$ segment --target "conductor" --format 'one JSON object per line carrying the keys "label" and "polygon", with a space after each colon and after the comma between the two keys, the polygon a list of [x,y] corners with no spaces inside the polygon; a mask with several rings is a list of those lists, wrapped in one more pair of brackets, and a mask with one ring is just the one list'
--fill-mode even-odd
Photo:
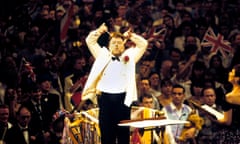
{"label": "conductor", "polygon": [[[101,135],[101,144],[125,144],[129,143],[130,132],[128,127],[119,127],[118,124],[121,120],[126,120],[130,119],[130,106],[133,101],[137,100],[137,96],[135,74],[135,68],[137,63],[144,53],[148,45],[147,40],[133,32],[129,29],[123,34],[116,32],[109,33],[108,28],[104,23],[98,28],[90,32],[86,39],[87,45],[91,53],[94,57],[95,61],[92,67],[88,78],[82,93],[82,101],[89,99],[98,104],[99,108],[99,123]],[[110,35],[109,41],[108,48],[100,46],[97,41],[98,39],[103,33],[107,33]],[[129,40],[135,44],[133,46],[125,49],[125,43]]]}

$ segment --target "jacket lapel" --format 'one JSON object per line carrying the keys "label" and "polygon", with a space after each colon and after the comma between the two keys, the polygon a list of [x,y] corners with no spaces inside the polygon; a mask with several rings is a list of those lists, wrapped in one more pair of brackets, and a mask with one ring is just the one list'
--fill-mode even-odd
{"label": "jacket lapel", "polygon": [[108,52],[103,53],[98,57],[97,58],[94,63],[91,70],[84,88],[82,94],[82,98],[83,100],[90,99],[95,103],[96,103],[95,95],[96,91],[96,87],[97,83],[101,77],[101,75],[106,66],[110,61],[111,60],[111,56],[110,52],[106,51]]}

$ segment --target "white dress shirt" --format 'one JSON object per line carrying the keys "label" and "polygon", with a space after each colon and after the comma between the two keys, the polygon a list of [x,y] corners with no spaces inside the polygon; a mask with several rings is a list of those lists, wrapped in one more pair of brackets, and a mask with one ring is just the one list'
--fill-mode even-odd
{"label": "white dress shirt", "polygon": [[111,60],[106,67],[101,78],[98,83],[97,88],[97,90],[104,92],[111,93],[119,93],[126,92],[127,81],[126,72],[126,67],[124,63],[120,61],[116,60]]}
{"label": "white dress shirt", "polygon": [[28,127],[25,127],[25,128],[19,125],[19,127],[22,128],[20,129],[24,131],[22,131],[22,132],[25,140],[27,144],[29,144],[29,134],[28,130],[24,130],[22,129],[28,129]]}

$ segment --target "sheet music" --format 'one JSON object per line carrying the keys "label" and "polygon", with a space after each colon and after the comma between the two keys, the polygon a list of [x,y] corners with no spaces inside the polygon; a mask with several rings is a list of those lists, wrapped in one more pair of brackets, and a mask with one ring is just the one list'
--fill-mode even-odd
{"label": "sheet music", "polygon": [[218,120],[223,118],[224,117],[223,113],[220,112],[205,104],[201,106],[202,108],[211,114],[215,116],[216,116],[216,117]]}

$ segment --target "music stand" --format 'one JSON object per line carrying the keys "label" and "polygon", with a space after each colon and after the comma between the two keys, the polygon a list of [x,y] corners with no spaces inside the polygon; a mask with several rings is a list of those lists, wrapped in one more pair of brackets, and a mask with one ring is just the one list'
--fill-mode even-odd
{"label": "music stand", "polygon": [[[148,118],[150,119],[146,119],[130,120],[126,120],[120,121],[119,126],[129,126],[131,127],[143,129],[144,131],[149,130],[153,133],[153,130],[159,128],[160,126],[160,131],[164,132],[163,131],[166,129],[162,127],[168,125],[184,124],[189,123],[188,121],[178,120],[174,120],[162,118]],[[151,144],[153,141],[153,136],[151,139]]]}

